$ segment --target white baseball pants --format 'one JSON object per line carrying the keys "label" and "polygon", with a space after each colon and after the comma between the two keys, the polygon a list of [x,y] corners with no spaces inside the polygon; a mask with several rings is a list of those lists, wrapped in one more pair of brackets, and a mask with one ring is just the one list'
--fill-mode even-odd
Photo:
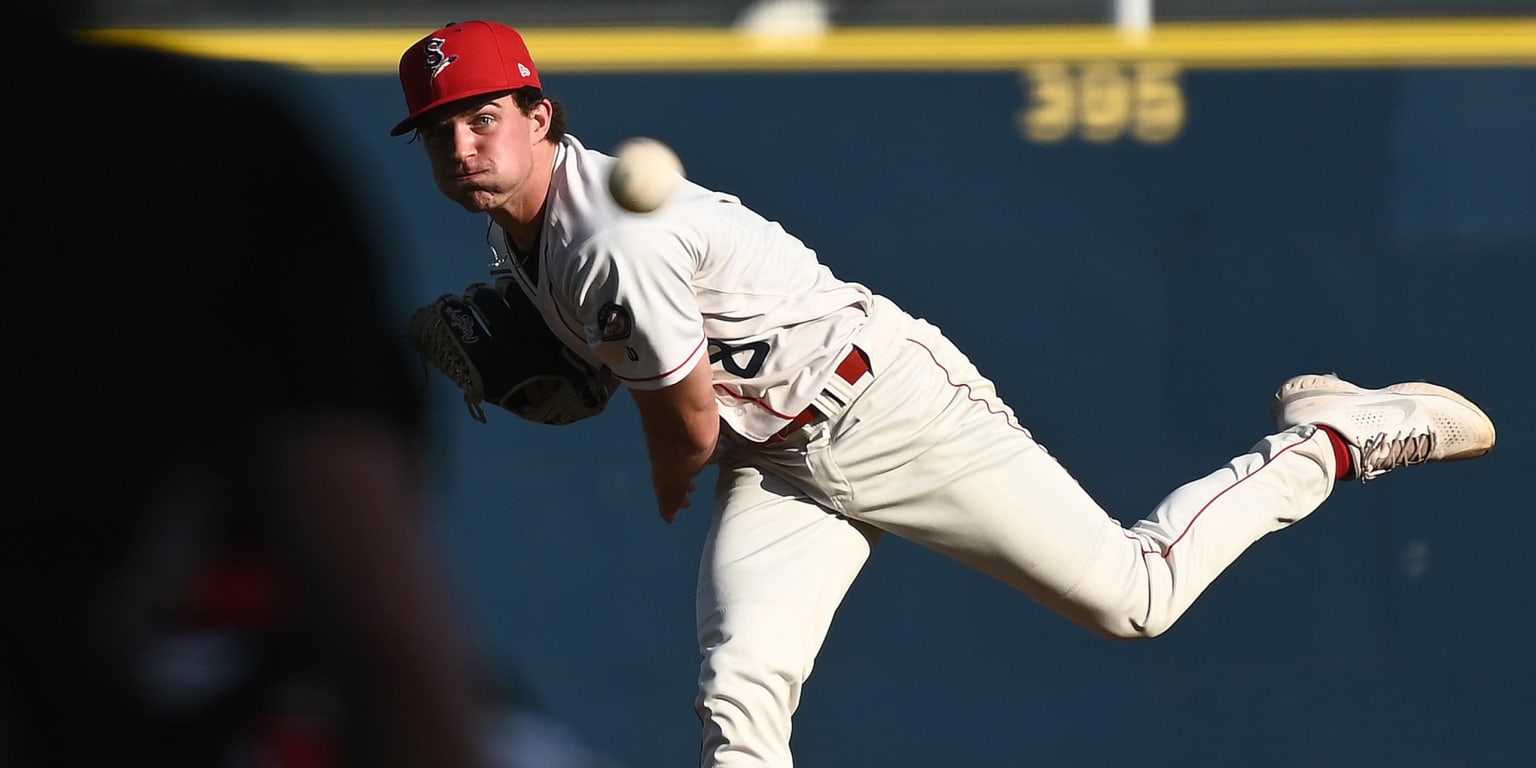
{"label": "white baseball pants", "polygon": [[837,608],[881,535],[891,532],[986,573],[1094,632],[1121,638],[1153,637],[1172,625],[1219,574],[1256,540],[1309,514],[1332,492],[1334,459],[1326,435],[1307,425],[1267,437],[1223,467],[1172,492],[1144,519],[1127,528],[1108,515],[1021,425],[987,379],[935,327],[881,299],[857,343],[870,357],[873,374],[850,386],[835,378],[820,406],[831,416],[781,443],[766,446],[735,441],[722,450],[716,508],[702,557],[697,596],[698,639],[702,661],[696,706],[704,726],[701,764],[711,768],[790,767],[791,717]]}

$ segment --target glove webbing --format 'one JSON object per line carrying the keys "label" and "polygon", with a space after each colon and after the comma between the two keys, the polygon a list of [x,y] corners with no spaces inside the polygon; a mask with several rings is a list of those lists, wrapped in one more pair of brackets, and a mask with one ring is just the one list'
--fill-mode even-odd
{"label": "glove webbing", "polygon": [[478,379],[457,345],[450,340],[454,332],[442,318],[439,312],[433,311],[427,324],[426,333],[411,334],[424,361],[429,360],[461,388],[463,395],[463,400],[472,418],[481,423],[487,423],[487,418],[481,405],[484,401],[484,394]]}

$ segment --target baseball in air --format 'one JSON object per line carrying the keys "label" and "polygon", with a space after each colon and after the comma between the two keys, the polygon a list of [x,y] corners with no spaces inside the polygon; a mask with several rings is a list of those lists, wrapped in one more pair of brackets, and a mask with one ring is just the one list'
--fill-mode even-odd
{"label": "baseball in air", "polygon": [[624,141],[615,152],[617,160],[610,173],[609,188],[611,195],[620,206],[635,213],[650,213],[665,204],[675,191],[683,175],[682,165],[674,151],[664,143],[651,138],[639,137]]}

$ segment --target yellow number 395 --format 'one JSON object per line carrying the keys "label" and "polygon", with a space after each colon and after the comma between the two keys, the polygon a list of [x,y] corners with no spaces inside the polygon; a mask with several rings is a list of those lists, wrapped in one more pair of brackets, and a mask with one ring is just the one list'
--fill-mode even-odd
{"label": "yellow number 395", "polygon": [[1023,71],[1021,78],[1028,104],[1016,117],[1021,137],[1036,143],[1055,143],[1076,135],[1088,142],[1103,143],[1114,141],[1129,133],[1136,141],[1152,144],[1166,143],[1177,137],[1183,128],[1186,110],[1177,66],[1163,63],[1134,63],[1095,62],[1074,66],[1063,64],[1040,64]]}

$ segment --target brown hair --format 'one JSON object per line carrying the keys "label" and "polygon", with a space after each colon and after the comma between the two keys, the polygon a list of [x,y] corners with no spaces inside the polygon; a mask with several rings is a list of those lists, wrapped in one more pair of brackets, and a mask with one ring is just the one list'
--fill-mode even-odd
{"label": "brown hair", "polygon": [[526,115],[539,103],[546,99],[550,100],[552,113],[550,125],[546,140],[552,143],[557,143],[565,136],[567,119],[566,111],[562,103],[557,99],[547,96],[539,87],[527,86],[513,91],[512,95],[521,112]]}

